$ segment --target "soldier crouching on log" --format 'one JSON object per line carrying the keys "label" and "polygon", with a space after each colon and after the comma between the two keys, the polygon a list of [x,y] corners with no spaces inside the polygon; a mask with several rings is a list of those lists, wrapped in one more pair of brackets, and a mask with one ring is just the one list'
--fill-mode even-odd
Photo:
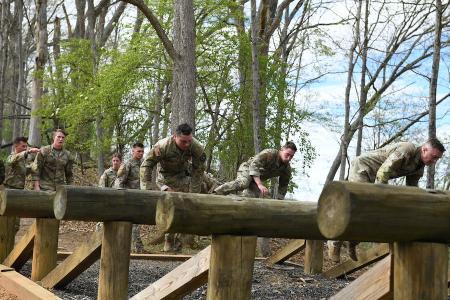
{"label": "soldier crouching on log", "polygon": [[[424,173],[424,167],[430,165],[435,164],[438,159],[440,159],[445,151],[444,145],[437,139],[434,138],[429,140],[421,146],[416,146],[412,143],[408,142],[401,142],[386,146],[363,154],[353,160],[350,167],[348,180],[352,182],[358,182],[387,184],[390,179],[405,177],[407,186],[418,186],[418,182]],[[337,264],[340,260],[340,251],[343,241],[328,241],[329,257]],[[352,260],[357,260],[356,248],[357,242],[349,242],[349,255]]]}
{"label": "soldier crouching on log", "polygon": [[272,149],[266,149],[261,152],[247,161],[241,164],[238,170],[236,179],[226,183],[218,187],[214,190],[214,193],[224,195],[239,191],[244,191],[243,196],[254,197],[265,197],[268,193],[268,189],[264,186],[263,181],[270,178],[279,177],[278,199],[284,199],[292,174],[290,162],[298,149],[294,143],[289,141],[280,150]]}
{"label": "soldier crouching on log", "polygon": [[[150,190],[152,185],[152,170],[157,165],[157,174],[156,183],[159,189],[163,191],[174,192],[187,192],[200,193],[202,188],[203,177],[205,173],[205,166],[206,156],[203,145],[192,136],[193,128],[188,124],[185,123],[178,126],[175,132],[172,136],[159,140],[152,148],[145,158],[140,168],[141,184],[141,189],[145,189]],[[166,234],[165,237],[164,251],[176,251],[181,249],[181,241],[178,234]],[[195,244],[193,236],[187,235],[184,238],[187,243],[191,243],[191,248]]]}

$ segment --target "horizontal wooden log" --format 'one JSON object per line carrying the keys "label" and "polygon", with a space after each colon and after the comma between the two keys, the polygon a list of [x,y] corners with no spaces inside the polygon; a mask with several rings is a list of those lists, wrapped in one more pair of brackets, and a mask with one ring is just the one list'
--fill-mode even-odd
{"label": "horizontal wooden log", "polygon": [[11,216],[29,218],[54,218],[53,207],[53,202],[55,194],[54,192],[49,192],[39,191],[41,192],[27,190],[9,189],[3,189],[0,193],[0,215],[7,216]]}
{"label": "horizontal wooden log", "polygon": [[14,271],[14,269],[8,267],[0,264],[0,285],[6,290],[12,294],[16,295],[18,299],[37,300],[48,300],[55,299],[53,300],[61,299],[54,294],[22,275]]}
{"label": "horizontal wooden log", "polygon": [[131,222],[137,224],[155,224],[155,213],[157,200],[164,197],[164,193],[157,191],[150,191],[126,189],[116,189],[92,187],[66,186],[58,186],[55,198],[54,207],[55,218],[62,220],[97,221],[122,221]]}
{"label": "horizontal wooden log", "polygon": [[441,243],[450,243],[450,194],[440,191],[425,190],[415,187],[398,186],[345,182],[332,182],[323,189],[318,205],[318,224],[321,232],[326,238],[336,240],[370,241],[381,242],[394,242],[421,241]]}
{"label": "horizontal wooden log", "polygon": [[220,234],[268,237],[278,237],[298,239],[303,238],[324,239],[320,233],[316,221],[316,203],[295,201],[257,199],[238,197],[177,193],[166,193],[164,199],[158,201],[156,220],[158,227],[162,230],[169,232],[189,233],[199,235]]}

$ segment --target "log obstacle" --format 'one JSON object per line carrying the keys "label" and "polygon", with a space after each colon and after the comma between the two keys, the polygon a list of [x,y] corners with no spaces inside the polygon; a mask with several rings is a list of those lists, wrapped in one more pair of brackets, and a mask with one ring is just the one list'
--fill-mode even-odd
{"label": "log obstacle", "polygon": [[56,195],[54,199],[54,214],[56,219],[63,220],[92,221],[98,222],[119,221],[130,222],[136,224],[142,224],[155,225],[155,215],[157,200],[165,197],[165,193],[157,191],[152,191],[90,187],[83,187],[62,185],[57,187]]}
{"label": "log obstacle", "polygon": [[317,220],[320,231],[326,238],[336,240],[368,241],[379,242],[402,242],[415,241],[445,243],[450,243],[450,195],[444,192],[424,190],[416,187],[397,186],[346,182],[332,182],[324,188],[319,199]]}
{"label": "log obstacle", "polygon": [[25,218],[54,218],[53,207],[53,200],[55,196],[55,192],[49,192],[39,191],[41,192],[27,190],[7,189],[3,189],[0,193],[0,215],[5,216],[11,216]]}
{"label": "log obstacle", "polygon": [[324,239],[319,230],[316,221],[316,204],[309,202],[278,200],[266,200],[238,197],[230,197],[196,194],[166,193],[164,198],[159,201],[157,205],[156,222],[159,229],[169,232],[187,233],[201,235],[220,234],[246,236],[273,237],[298,239],[305,238],[317,240]]}
{"label": "log obstacle", "polygon": [[444,299],[447,295],[448,273],[448,244],[450,240],[450,194],[443,192],[422,190],[414,187],[404,187],[346,182],[332,182],[324,188],[318,203],[318,225],[324,236],[330,239],[341,240],[394,242],[391,264],[393,271],[393,298],[398,299]]}

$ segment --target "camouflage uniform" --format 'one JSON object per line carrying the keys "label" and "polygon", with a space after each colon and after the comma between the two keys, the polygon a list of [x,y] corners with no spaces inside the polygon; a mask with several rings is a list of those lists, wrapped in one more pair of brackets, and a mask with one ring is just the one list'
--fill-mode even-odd
{"label": "camouflage uniform", "polygon": [[237,178],[233,181],[228,182],[215,189],[214,192],[218,194],[227,194],[238,191],[244,190],[243,195],[250,197],[259,197],[260,191],[253,179],[253,175],[259,177],[262,181],[279,176],[279,185],[277,199],[284,199],[292,173],[291,168],[289,163],[286,164],[281,162],[279,158],[279,150],[273,149],[265,149],[254,157],[250,158],[247,162],[242,163],[239,168],[237,174]]}
{"label": "camouflage uniform", "polygon": [[40,181],[40,188],[44,191],[55,191],[57,185],[72,184],[73,180],[73,174],[72,169],[73,163],[73,159],[69,151],[63,149],[59,150],[55,149],[50,145],[41,148],[41,151],[37,154],[32,167],[32,181]]}
{"label": "camouflage uniform", "polygon": [[28,165],[33,161],[34,156],[27,151],[23,151],[19,153],[11,153],[8,157],[6,161],[6,165],[5,180],[4,184],[6,188],[13,189],[24,189],[25,187],[26,176],[31,172],[31,167]]}
{"label": "camouflage uniform", "polygon": [[[112,187],[119,188],[136,189],[140,189],[140,180],[139,173],[141,162],[141,160],[130,159],[130,160],[120,166],[117,172],[117,176]],[[143,243],[140,234],[140,228],[138,224],[133,224],[132,231],[132,250],[136,252],[141,252],[144,248]]]}
{"label": "camouflage uniform", "polygon": [[[353,182],[378,183],[387,184],[390,179],[406,176],[406,185],[411,186],[417,186],[420,179],[423,175],[425,166],[421,159],[421,146],[417,147],[413,144],[409,142],[400,142],[375,150],[363,154],[353,160],[350,167],[348,181]],[[339,262],[339,257],[340,249],[343,245],[343,241],[333,241],[333,247],[336,249],[330,249],[330,255],[335,262]],[[355,246],[359,243],[351,241],[349,243],[349,252],[352,259],[356,260]]]}
{"label": "camouflage uniform", "polygon": [[0,160],[0,184],[4,184],[3,183],[5,179],[5,165],[3,161],[4,160]]}
{"label": "camouflage uniform", "polygon": [[[152,173],[153,168],[158,164],[158,169],[156,182],[159,188],[164,190],[167,186],[176,191],[200,193],[204,174],[206,157],[203,146],[194,138],[190,147],[187,151],[180,150],[176,145],[173,137],[167,137],[157,142],[146,156],[141,166],[140,172],[142,189],[151,189]],[[190,164],[192,164],[192,169],[190,170]]]}
{"label": "camouflage uniform", "polygon": [[117,171],[115,171],[111,166],[110,168],[104,171],[99,180],[98,186],[101,187],[105,187],[112,188],[114,184],[117,177]]}
{"label": "camouflage uniform", "polygon": [[[157,142],[146,156],[140,170],[141,184],[141,189],[151,189],[152,183],[152,170],[157,165],[157,173],[156,184],[162,191],[168,188],[178,192],[189,192],[200,193],[202,190],[202,183],[212,182],[206,176],[204,171],[206,158],[203,146],[194,138],[189,149],[183,151],[178,148],[173,137],[167,137]],[[175,250],[181,248],[181,236],[177,234],[165,234],[165,242],[164,251]],[[192,235],[186,235],[182,238],[193,246],[195,242]]]}

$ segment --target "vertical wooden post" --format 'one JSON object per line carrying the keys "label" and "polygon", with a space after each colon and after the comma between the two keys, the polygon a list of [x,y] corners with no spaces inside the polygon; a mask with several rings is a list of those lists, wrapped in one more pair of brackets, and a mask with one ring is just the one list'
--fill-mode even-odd
{"label": "vertical wooden post", "polygon": [[323,261],[323,241],[319,240],[307,240],[306,243],[305,253],[304,266],[304,270],[305,274],[317,274],[322,273]]}
{"label": "vertical wooden post", "polygon": [[108,300],[112,299],[117,300],[128,299],[128,278],[130,258],[132,222],[104,222],[104,228],[101,253],[100,268],[98,291],[98,295],[97,299],[102,300]]}
{"label": "vertical wooden post", "polygon": [[447,299],[448,269],[448,247],[446,244],[426,243],[394,243],[393,260],[394,282],[394,299],[427,299],[431,300],[438,299]]}
{"label": "vertical wooden post", "polygon": [[34,281],[39,281],[47,275],[52,270],[57,266],[57,251],[58,243],[59,225],[60,221],[55,219],[36,219],[36,232],[34,242],[31,279]]}
{"label": "vertical wooden post", "polygon": [[13,248],[14,247],[15,237],[15,222],[16,218],[14,217],[10,217],[0,216],[0,261],[4,261],[4,260],[9,254]]}
{"label": "vertical wooden post", "polygon": [[257,237],[250,236],[213,235],[211,245],[211,253],[208,285],[207,300],[217,300],[240,299],[240,300],[251,299],[251,288]]}

